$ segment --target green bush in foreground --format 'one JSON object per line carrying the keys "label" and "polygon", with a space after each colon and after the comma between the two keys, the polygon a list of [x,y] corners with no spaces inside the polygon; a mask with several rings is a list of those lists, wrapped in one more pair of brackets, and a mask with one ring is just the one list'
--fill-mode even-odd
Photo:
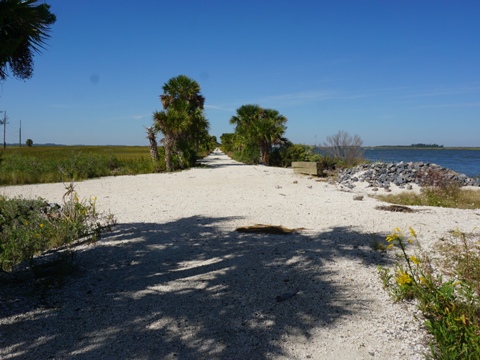
{"label": "green bush in foreground", "polygon": [[96,198],[80,201],[71,184],[64,197],[64,203],[61,208],[52,207],[44,200],[40,198],[33,200],[19,198],[11,199],[0,197],[0,271],[10,271],[16,265],[24,261],[30,261],[31,266],[35,256],[49,249],[71,244],[78,239],[85,238],[94,243],[100,236],[103,227],[109,227],[115,223],[112,215],[102,216],[96,210]]}
{"label": "green bush in foreground", "polygon": [[[379,272],[385,287],[395,301],[416,299],[419,308],[425,316],[425,324],[434,339],[430,346],[433,359],[480,359],[480,302],[479,298],[480,282],[480,253],[478,245],[478,241],[468,242],[466,234],[457,230],[452,233],[459,242],[440,247],[441,253],[444,258],[442,271],[434,271],[434,265],[431,259],[421,251],[415,232],[411,227],[409,234],[405,235],[397,228],[391,235],[387,236],[388,249],[395,248],[400,249],[398,261],[393,272],[386,268],[379,267]],[[407,249],[408,244],[416,244],[415,253],[408,255]]]}

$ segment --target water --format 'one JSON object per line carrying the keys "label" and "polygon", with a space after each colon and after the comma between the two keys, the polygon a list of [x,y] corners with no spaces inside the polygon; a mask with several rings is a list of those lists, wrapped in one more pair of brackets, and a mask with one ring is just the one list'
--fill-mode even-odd
{"label": "water", "polygon": [[393,148],[385,149],[379,149],[374,148],[370,149],[365,149],[364,158],[371,161],[394,162],[424,162],[433,163],[466,175],[470,177],[476,177],[480,176],[480,150],[440,149],[397,149]]}

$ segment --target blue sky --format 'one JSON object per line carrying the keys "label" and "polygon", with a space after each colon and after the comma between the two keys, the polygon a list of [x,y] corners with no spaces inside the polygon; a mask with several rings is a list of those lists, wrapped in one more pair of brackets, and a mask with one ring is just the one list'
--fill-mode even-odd
{"label": "blue sky", "polygon": [[295,143],[322,144],[327,136],[342,130],[360,135],[366,145],[409,145],[413,143],[435,143],[447,146],[480,146],[480,5],[479,1],[405,0],[258,1],[116,0],[46,0],[57,17],[46,50],[36,57],[33,78],[24,82],[11,76],[0,84],[0,110],[7,110],[7,143],[17,143],[22,120],[22,143],[29,137],[36,143],[51,143],[97,145],[147,145],[145,127],[152,125],[152,113],[162,108],[159,99],[163,84],[173,77],[184,74],[198,81],[206,99],[205,111],[211,125],[210,133],[217,136],[234,130],[228,121],[240,106],[248,103],[276,109],[288,118],[286,137]]}

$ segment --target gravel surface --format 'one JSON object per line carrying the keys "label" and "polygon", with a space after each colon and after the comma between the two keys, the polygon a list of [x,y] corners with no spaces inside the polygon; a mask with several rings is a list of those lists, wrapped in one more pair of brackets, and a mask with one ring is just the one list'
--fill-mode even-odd
{"label": "gravel surface", "polygon": [[[205,166],[177,173],[111,177],[76,183],[79,198],[97,197],[98,209],[113,212],[119,223],[95,245],[76,246],[74,262],[77,268],[74,274],[48,284],[32,278],[19,282],[4,274],[1,278],[0,339],[0,359],[423,359],[428,349],[428,338],[414,306],[410,304],[394,304],[383,289],[377,270],[377,265],[392,266],[395,256],[373,250],[371,244],[384,239],[396,227],[407,230],[411,225],[419,235],[420,243],[426,248],[455,228],[470,231],[479,224],[480,211],[423,207],[421,212],[409,213],[381,211],[375,207],[385,204],[373,198],[360,186],[349,192],[335,185],[294,174],[291,169],[241,165],[218,151],[203,160]],[[0,187],[0,194],[7,196],[40,197],[60,204],[65,190],[63,184]],[[269,224],[305,230],[286,235],[238,233],[236,227]]]}

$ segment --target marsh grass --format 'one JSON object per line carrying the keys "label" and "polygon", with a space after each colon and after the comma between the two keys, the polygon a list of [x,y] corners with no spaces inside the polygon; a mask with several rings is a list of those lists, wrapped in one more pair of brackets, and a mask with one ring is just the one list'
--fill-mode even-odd
{"label": "marsh grass", "polygon": [[387,249],[398,249],[398,260],[393,270],[386,268],[379,267],[379,273],[385,288],[395,301],[410,300],[415,300],[425,319],[425,326],[433,336],[433,340],[430,345],[432,357],[436,359],[480,359],[480,251],[479,244],[480,236],[473,234],[468,235],[458,230],[452,231],[452,238],[448,241],[444,240],[437,248],[439,259],[435,261],[422,250],[419,244],[414,230],[410,229],[409,234],[405,235],[398,228],[387,237]]}
{"label": "marsh grass", "polygon": [[0,153],[0,185],[15,185],[69,181],[73,180],[77,181],[104,176],[145,174],[164,170],[165,166],[162,160],[155,164],[150,157],[148,147],[110,146],[57,146],[53,147],[29,147],[7,148]]}

